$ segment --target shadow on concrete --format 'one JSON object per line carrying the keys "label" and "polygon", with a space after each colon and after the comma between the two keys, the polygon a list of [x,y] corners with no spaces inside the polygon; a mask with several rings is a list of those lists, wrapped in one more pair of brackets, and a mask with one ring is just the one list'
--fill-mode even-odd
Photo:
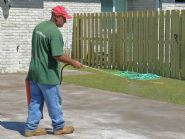
{"label": "shadow on concrete", "polygon": [[25,123],[23,122],[7,121],[0,121],[0,126],[1,126],[7,129],[17,131],[18,132],[22,135],[24,135],[24,133]]}
{"label": "shadow on concrete", "polygon": [[[4,127],[6,129],[16,131],[20,133],[20,134],[24,136],[25,128],[25,122],[21,122],[7,121],[0,121],[0,126]],[[44,128],[47,130],[47,134],[51,134],[52,136],[53,133],[52,128]]]}

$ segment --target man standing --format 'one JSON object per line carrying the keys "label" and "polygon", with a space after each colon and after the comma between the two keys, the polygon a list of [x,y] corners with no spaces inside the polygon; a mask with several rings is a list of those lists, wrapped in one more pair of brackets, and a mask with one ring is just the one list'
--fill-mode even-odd
{"label": "man standing", "polygon": [[73,133],[74,129],[72,126],[65,126],[65,123],[62,109],[60,93],[61,93],[60,86],[60,80],[61,82],[60,73],[61,68],[60,66],[60,62],[68,63],[78,69],[82,67],[81,63],[71,58],[63,53],[63,48],[64,44],[62,35],[58,28],[63,26],[67,19],[73,18],[68,14],[63,6],[57,6],[52,8],[51,14],[52,14],[50,21],[44,21],[37,25],[34,30],[32,36],[32,53],[31,60],[27,77],[27,81],[29,79],[31,100],[30,99],[28,117],[25,126],[25,136],[29,137],[32,136],[43,135],[47,133],[45,129],[39,128],[38,129],[38,125],[42,117],[43,105],[45,100],[47,106],[50,118],[51,118],[54,135],[68,134]]}

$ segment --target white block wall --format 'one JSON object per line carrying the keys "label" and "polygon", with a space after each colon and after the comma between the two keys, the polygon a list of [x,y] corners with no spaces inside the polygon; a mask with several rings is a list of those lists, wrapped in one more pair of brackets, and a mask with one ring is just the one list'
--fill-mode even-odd
{"label": "white block wall", "polygon": [[183,2],[175,2],[175,0],[161,0],[161,9],[164,10],[184,10],[185,8],[185,3]]}
{"label": "white block wall", "polygon": [[1,34],[0,39],[1,37],[0,52],[1,57],[0,60],[0,73],[9,72],[15,72],[20,71],[27,70],[28,64],[30,59],[31,41],[31,37],[32,31],[37,22],[41,22],[43,15],[42,9],[36,9],[38,10],[32,9],[21,9],[17,8],[13,9],[13,8],[9,10],[9,17],[5,20],[3,16],[1,15],[0,21],[1,25],[1,31],[0,29]]}
{"label": "white block wall", "polygon": [[162,3],[162,9],[165,10],[184,10],[185,8],[185,3]]}
{"label": "white block wall", "polygon": [[[35,25],[44,20],[49,20],[51,15],[50,14],[51,8],[57,5],[64,5],[71,15],[78,12],[100,12],[101,10],[101,3],[96,0],[95,1],[97,2],[91,2],[94,0],[90,0],[90,3],[85,2],[81,2],[80,1],[78,2],[48,2],[44,1],[44,7],[43,9],[29,8],[10,8],[9,13],[9,15],[7,19],[4,18],[2,8],[0,8],[0,73],[26,72],[27,72],[31,56],[31,38],[32,32],[35,26]],[[71,44],[72,38],[72,20],[67,23],[64,26],[61,30],[62,33],[64,37],[64,41],[67,42],[68,46],[72,45]]]}

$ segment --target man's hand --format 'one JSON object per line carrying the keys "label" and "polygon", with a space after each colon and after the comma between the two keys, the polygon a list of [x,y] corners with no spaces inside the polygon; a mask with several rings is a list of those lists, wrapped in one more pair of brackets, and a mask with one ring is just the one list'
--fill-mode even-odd
{"label": "man's hand", "polygon": [[78,61],[74,60],[73,64],[72,65],[73,67],[79,69],[83,67],[83,65]]}

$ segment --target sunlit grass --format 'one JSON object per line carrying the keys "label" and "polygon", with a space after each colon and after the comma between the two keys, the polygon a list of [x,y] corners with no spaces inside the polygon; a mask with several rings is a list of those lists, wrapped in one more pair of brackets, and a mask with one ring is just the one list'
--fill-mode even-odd
{"label": "sunlit grass", "polygon": [[[90,68],[85,67],[80,70],[81,71],[87,71],[92,73],[94,74],[76,75],[70,75],[63,77],[63,81],[67,83],[70,83],[79,85],[87,87],[94,88],[122,93],[138,96],[139,96],[151,99],[159,100],[161,101],[184,105],[185,103],[185,81],[173,79],[165,78],[156,79],[152,80],[129,80],[126,78],[116,76],[112,74],[110,70],[97,70]],[[69,67],[65,69],[71,69],[75,70],[72,67],[68,66]]]}

